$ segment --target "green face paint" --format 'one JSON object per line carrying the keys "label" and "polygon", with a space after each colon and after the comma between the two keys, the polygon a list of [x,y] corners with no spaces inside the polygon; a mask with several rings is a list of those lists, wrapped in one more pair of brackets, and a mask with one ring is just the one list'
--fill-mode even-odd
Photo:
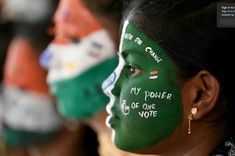
{"label": "green face paint", "polygon": [[45,133],[29,132],[17,130],[11,128],[5,125],[2,131],[2,137],[4,141],[5,141],[8,146],[15,147],[26,147],[30,145],[34,145],[44,143],[49,141],[56,137],[56,136],[58,133],[58,131],[51,132],[49,133]]}
{"label": "green face paint", "polygon": [[103,87],[107,95],[110,96],[111,101],[107,108],[108,113],[110,114],[106,121],[107,125],[113,129],[113,139],[116,146],[123,150],[130,151],[138,150],[138,149],[154,145],[166,138],[170,136],[181,122],[183,116],[179,85],[176,78],[176,71],[172,62],[163,50],[159,46],[157,42],[149,38],[139,29],[135,25],[129,21],[126,21],[124,25],[119,50],[119,64],[115,71],[103,84],[110,84]]}
{"label": "green face paint", "polygon": [[106,60],[89,69],[81,74],[69,79],[52,82],[50,84],[50,89],[53,94],[56,98],[57,102],[57,107],[60,114],[67,118],[74,120],[79,120],[91,117],[95,115],[104,109],[105,105],[108,103],[109,99],[102,91],[101,85],[103,80],[112,72],[117,64],[117,56]]}

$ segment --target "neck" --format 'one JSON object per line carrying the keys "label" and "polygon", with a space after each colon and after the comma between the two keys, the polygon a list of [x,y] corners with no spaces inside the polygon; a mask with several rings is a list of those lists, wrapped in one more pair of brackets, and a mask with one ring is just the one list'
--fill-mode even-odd
{"label": "neck", "polygon": [[96,131],[96,133],[104,133],[104,132],[109,134],[111,133],[111,129],[107,127],[106,128],[105,122],[107,115],[105,108],[104,110],[95,116],[91,119],[85,121],[92,129]]}
{"label": "neck", "polygon": [[[228,133],[225,125],[224,122],[210,123],[200,123],[196,121],[193,121],[192,126],[192,133],[190,134],[187,133],[187,127],[183,127],[177,128],[177,129],[171,137],[167,138],[156,145],[151,147],[142,149],[137,152],[139,153],[156,154],[158,154],[164,156],[173,156],[171,155],[178,156],[208,156],[209,153],[214,150],[219,143],[225,138]],[[185,133],[181,133],[184,132],[185,130]]]}
{"label": "neck", "polygon": [[216,123],[211,126],[210,129],[206,130],[204,130],[204,133],[200,133],[200,130],[193,135],[191,140],[192,142],[191,147],[192,148],[187,150],[185,156],[199,156],[197,155],[204,156],[208,156],[209,153],[216,148],[216,147],[226,136],[228,134],[224,124],[220,123]]}

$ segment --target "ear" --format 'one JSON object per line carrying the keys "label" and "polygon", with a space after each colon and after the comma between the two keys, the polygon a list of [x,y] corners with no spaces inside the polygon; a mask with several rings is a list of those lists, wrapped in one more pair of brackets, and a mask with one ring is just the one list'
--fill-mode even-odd
{"label": "ear", "polygon": [[187,99],[188,104],[190,104],[189,109],[189,114],[191,113],[191,109],[193,108],[197,108],[197,113],[194,115],[193,116],[194,120],[200,119],[209,113],[216,105],[218,101],[220,90],[220,85],[217,79],[210,73],[206,71],[201,71],[191,79],[186,85],[188,85],[186,91],[185,88],[182,95],[184,96],[184,92],[185,94],[189,94],[189,96]]}

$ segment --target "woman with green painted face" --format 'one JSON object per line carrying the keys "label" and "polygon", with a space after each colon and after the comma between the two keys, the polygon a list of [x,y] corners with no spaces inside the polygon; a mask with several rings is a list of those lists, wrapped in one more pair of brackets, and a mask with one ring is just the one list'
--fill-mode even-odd
{"label": "woman with green painted face", "polygon": [[234,155],[235,150],[233,134],[235,124],[232,117],[235,112],[232,90],[234,87],[232,80],[231,71],[226,70],[231,66],[233,58],[231,52],[235,30],[231,28],[223,28],[217,27],[216,18],[217,1],[204,1],[200,2],[175,0],[166,2],[158,0],[152,1],[143,0],[139,1],[134,1],[127,11],[123,22],[121,40],[119,50],[119,64],[113,73],[103,84],[103,90],[110,98],[110,102],[107,107],[107,111],[110,115],[107,118],[106,123],[108,127],[112,128],[112,138],[115,145],[122,150],[138,153],[143,153],[165,155],[188,155],[192,156],[217,155]]}

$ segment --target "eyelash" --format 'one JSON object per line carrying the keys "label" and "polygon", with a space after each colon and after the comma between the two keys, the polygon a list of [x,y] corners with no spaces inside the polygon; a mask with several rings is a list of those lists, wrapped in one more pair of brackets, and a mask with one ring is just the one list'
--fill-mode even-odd
{"label": "eyelash", "polygon": [[140,75],[142,72],[142,70],[137,67],[136,67],[132,65],[127,65],[126,67],[128,70],[128,76],[130,76],[134,77]]}

